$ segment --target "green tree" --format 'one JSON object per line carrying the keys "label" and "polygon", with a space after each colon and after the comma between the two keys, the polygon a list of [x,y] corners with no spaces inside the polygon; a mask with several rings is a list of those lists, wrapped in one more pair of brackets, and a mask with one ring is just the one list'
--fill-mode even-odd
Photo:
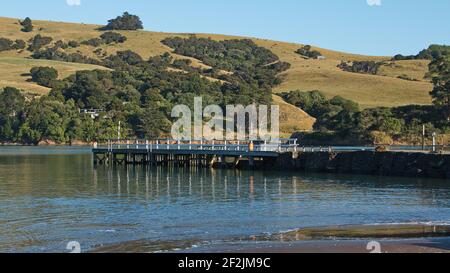
{"label": "green tree", "polygon": [[142,22],[138,16],[127,13],[129,12],[124,12],[122,16],[118,16],[117,18],[109,20],[107,25],[102,29],[106,30],[134,30],[143,29],[143,25]]}
{"label": "green tree", "polygon": [[21,31],[24,32],[29,32],[33,31],[34,26],[33,28],[32,20],[28,17],[26,17],[22,22],[21,20],[20,24],[22,27]]}
{"label": "green tree", "polygon": [[25,103],[25,98],[18,89],[10,87],[6,87],[0,94],[0,140],[5,141],[17,141],[17,134],[20,126],[20,122],[21,114],[24,109]]}
{"label": "green tree", "polygon": [[53,38],[49,37],[42,36],[39,34],[37,35],[31,39],[30,40],[30,44],[28,48],[29,51],[37,51],[43,47],[49,44],[53,41]]}
{"label": "green tree", "polygon": [[430,94],[433,99],[433,103],[437,106],[442,109],[446,119],[450,122],[450,60],[446,57],[441,57],[434,60],[430,65],[430,73],[433,73],[435,75],[433,79],[434,88]]}
{"label": "green tree", "polygon": [[127,38],[119,33],[113,32],[105,32],[100,36],[103,41],[107,44],[116,43],[124,43],[127,39]]}
{"label": "green tree", "polygon": [[0,52],[3,51],[7,51],[13,49],[13,44],[15,43],[11,40],[6,38],[0,38]]}
{"label": "green tree", "polygon": [[380,131],[384,132],[390,135],[391,136],[395,136],[400,135],[402,131],[405,124],[404,121],[396,118],[390,117],[386,117],[388,118],[383,119],[379,127]]}
{"label": "green tree", "polygon": [[48,87],[52,87],[52,83],[58,78],[58,71],[55,69],[51,67],[33,67],[30,71],[32,79],[32,81],[42,86]]}

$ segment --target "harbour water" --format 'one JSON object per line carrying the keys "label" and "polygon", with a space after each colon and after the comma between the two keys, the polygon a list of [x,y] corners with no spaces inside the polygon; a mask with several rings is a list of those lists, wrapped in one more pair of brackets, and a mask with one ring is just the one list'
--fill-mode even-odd
{"label": "harbour water", "polygon": [[391,224],[396,223],[426,223],[443,224],[450,223],[450,182],[444,180],[376,177],[351,175],[333,175],[261,171],[215,170],[208,169],[119,166],[115,167],[100,166],[94,168],[90,148],[50,147],[0,147],[0,252],[67,252],[67,244],[72,241],[79,241],[82,251],[90,251],[116,245],[126,245],[137,252],[165,251],[245,238],[267,234],[273,234],[300,228],[339,225]]}

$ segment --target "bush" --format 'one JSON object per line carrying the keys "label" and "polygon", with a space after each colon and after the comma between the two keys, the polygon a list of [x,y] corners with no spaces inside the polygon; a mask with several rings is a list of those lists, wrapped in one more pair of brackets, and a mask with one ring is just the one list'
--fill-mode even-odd
{"label": "bush", "polygon": [[114,32],[104,32],[100,37],[103,41],[103,42],[107,44],[116,43],[124,43],[127,39],[126,37],[118,33]]}
{"label": "bush", "polygon": [[67,49],[69,47],[67,43],[63,42],[62,40],[58,40],[55,44],[54,47],[56,48]]}
{"label": "bush", "polygon": [[26,42],[23,40],[16,40],[14,46],[13,44],[13,49],[20,50],[25,49],[26,47]]}
{"label": "bush", "polygon": [[72,48],[76,48],[79,47],[80,44],[78,43],[80,42],[74,41],[73,40],[68,42],[68,46]]}
{"label": "bush", "polygon": [[97,47],[105,43],[104,42],[102,39],[98,38],[94,38],[84,41],[82,41],[81,44],[90,46]]}
{"label": "bush", "polygon": [[33,67],[30,71],[32,79],[32,81],[42,86],[48,87],[52,87],[52,82],[56,80],[58,77],[58,72],[56,69],[49,67]]}
{"label": "bush", "polygon": [[36,51],[32,54],[32,58],[37,59],[43,59],[59,61],[79,63],[92,64],[99,65],[103,65],[103,62],[91,58],[80,54],[78,53],[73,53],[69,54],[62,51],[58,50],[58,48],[47,48],[47,49]]}
{"label": "bush", "polygon": [[33,27],[34,28],[32,24],[32,20],[28,17],[23,20],[25,21],[21,21],[20,24],[23,28],[20,30],[24,32],[29,32],[33,31]]}
{"label": "bush", "polygon": [[143,29],[143,25],[142,22],[138,16],[129,14],[130,13],[126,12],[121,16],[119,16],[115,19],[113,19],[109,20],[107,25],[103,28],[101,29],[106,30],[134,30]]}
{"label": "bush", "polygon": [[3,51],[14,50],[25,49],[26,45],[25,41],[21,40],[12,41],[12,40],[4,38],[0,38],[0,52]]}
{"label": "bush", "polygon": [[51,43],[54,40],[50,37],[44,37],[39,34],[30,40],[30,44],[28,48],[29,51],[34,51],[38,50],[47,45]]}
{"label": "bush", "polygon": [[0,52],[3,51],[7,51],[13,49],[12,47],[13,47],[14,42],[12,40],[5,38],[0,38]]}
{"label": "bush", "polygon": [[323,56],[319,51],[315,50],[310,50],[313,48],[309,45],[305,45],[305,46],[297,50],[296,53],[297,53],[308,58],[317,59]]}
{"label": "bush", "polygon": [[355,73],[370,74],[376,75],[377,74],[379,69],[382,64],[381,62],[369,61],[355,61],[351,63],[349,63],[342,61],[337,67],[343,70],[344,71]]}
{"label": "bush", "polygon": [[136,65],[142,62],[144,62],[143,61],[142,57],[138,54],[132,51],[128,50],[124,51],[118,51],[115,55],[108,57],[107,62],[107,66],[111,68],[117,67],[121,67],[124,65],[122,64],[131,65]]}

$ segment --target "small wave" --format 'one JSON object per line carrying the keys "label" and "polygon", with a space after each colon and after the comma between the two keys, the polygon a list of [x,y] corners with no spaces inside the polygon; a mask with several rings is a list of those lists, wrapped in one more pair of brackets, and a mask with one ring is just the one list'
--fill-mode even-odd
{"label": "small wave", "polygon": [[118,231],[113,229],[112,229],[109,229],[105,230],[99,230],[99,232],[104,233],[115,233]]}
{"label": "small wave", "polygon": [[383,223],[379,223],[365,224],[361,226],[403,226],[408,225],[435,226],[450,226],[450,222],[444,221],[430,221],[424,222],[415,221],[411,222],[399,222]]}

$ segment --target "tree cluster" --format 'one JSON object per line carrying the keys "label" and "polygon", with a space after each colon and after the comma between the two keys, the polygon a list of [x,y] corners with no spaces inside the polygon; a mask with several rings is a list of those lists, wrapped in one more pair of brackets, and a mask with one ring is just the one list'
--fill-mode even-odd
{"label": "tree cluster", "polygon": [[346,62],[342,61],[337,67],[347,72],[357,73],[370,74],[375,75],[378,73],[379,69],[383,64],[382,62],[368,61],[360,61]]}
{"label": "tree cluster", "polygon": [[[360,110],[358,104],[352,101],[338,96],[328,100],[321,92],[317,91],[302,92],[300,91],[293,91],[281,94],[284,100],[303,109],[318,120],[314,126],[316,133],[309,136],[309,141],[315,138],[314,144],[329,145],[333,142],[350,140],[354,144],[372,144],[376,143],[391,144],[395,141],[401,141],[420,145],[421,139],[422,126],[425,125],[428,132],[446,133],[450,132],[450,126],[439,109],[432,106],[420,106],[414,105],[390,108],[382,107]],[[305,134],[301,137],[307,137]],[[319,139],[322,143],[318,143]]]}
{"label": "tree cluster", "polygon": [[0,52],[5,51],[14,50],[18,50],[25,49],[26,45],[26,42],[22,40],[15,40],[15,41],[5,38],[0,38]]}
{"label": "tree cluster", "polygon": [[[171,121],[170,112],[173,105],[184,104],[193,108],[194,98],[201,95],[205,104],[216,104],[224,107],[228,104],[241,104],[248,105],[254,103],[271,104],[271,88],[275,75],[290,66],[278,61],[278,57],[247,42],[232,41],[230,48],[221,52],[226,56],[224,61],[210,59],[219,67],[213,66],[207,73],[201,69],[189,69],[191,62],[186,60],[174,61],[169,53],[145,59],[133,51],[120,51],[101,60],[98,63],[112,70],[79,71],[63,80],[57,80],[58,74],[54,69],[46,67],[34,67],[31,72],[32,80],[41,85],[52,87],[50,94],[37,99],[27,100],[18,108],[14,110],[16,119],[4,120],[1,130],[9,132],[1,135],[1,141],[18,141],[28,143],[37,143],[43,140],[49,140],[62,143],[74,140],[90,141],[95,140],[104,140],[116,137],[118,121],[122,123],[123,137],[135,138],[146,138],[167,137],[170,132]],[[65,53],[60,47],[51,47],[35,51],[32,57],[58,60],[83,62],[87,59],[71,59],[73,55]],[[214,81],[204,77],[204,73],[216,74],[226,64],[233,68],[234,75],[229,75],[226,82]],[[242,52],[248,51],[249,60],[240,64],[234,59],[237,53],[236,47],[241,47]],[[94,119],[79,112],[79,109],[98,109],[102,112],[99,117]],[[11,93],[23,98],[19,91],[12,92],[5,89],[4,94]],[[169,70],[169,67],[179,67],[186,71]],[[244,71],[252,71],[249,75]],[[254,48],[252,52],[247,47]]]}
{"label": "tree cluster", "polygon": [[101,29],[103,30],[136,30],[143,29],[143,24],[139,17],[135,15],[129,14],[128,12],[124,12],[122,16],[118,16],[117,18],[109,20],[107,25],[106,26]]}
{"label": "tree cluster", "polygon": [[442,45],[430,45],[428,48],[423,50],[416,55],[410,55],[406,56],[399,54],[394,56],[392,60],[416,60],[420,59],[431,60],[437,59],[443,56],[449,56],[450,54],[450,46]]}
{"label": "tree cluster", "polygon": [[51,67],[34,67],[30,70],[31,78],[32,76],[32,81],[42,86],[48,87],[52,87],[56,79],[57,81],[58,75],[58,71],[55,69]]}
{"label": "tree cluster", "polygon": [[39,34],[38,34],[31,39],[30,39],[29,43],[28,50],[33,52],[39,50],[43,47],[49,45],[53,40],[53,38],[49,37],[42,36]]}

